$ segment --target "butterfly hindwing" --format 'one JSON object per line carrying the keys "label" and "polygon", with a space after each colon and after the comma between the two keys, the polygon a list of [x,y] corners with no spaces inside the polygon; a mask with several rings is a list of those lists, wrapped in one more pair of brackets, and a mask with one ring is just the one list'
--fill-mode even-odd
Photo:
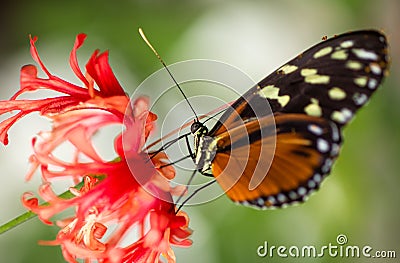
{"label": "butterfly hindwing", "polygon": [[[336,125],[329,121],[319,118],[297,114],[279,114],[275,116],[276,134],[276,143],[272,137],[267,137],[262,140],[252,141],[249,154],[242,148],[245,146],[233,147],[223,147],[228,151],[221,151],[216,154],[212,167],[213,174],[229,198],[235,202],[260,208],[277,207],[295,202],[303,201],[313,190],[317,189],[324,178],[330,171],[331,166],[338,154],[341,141],[340,134]],[[258,159],[262,147],[273,156],[272,163],[268,164],[267,169],[258,169],[254,168],[263,160]],[[265,117],[258,120],[262,127],[273,124],[269,117]],[[254,189],[250,186],[253,177],[263,178]],[[240,170],[242,165],[244,169],[236,179],[231,173]],[[234,131],[230,133],[232,137],[237,136]],[[228,139],[223,142],[230,143]],[[240,132],[243,137],[245,133]],[[230,168],[228,162],[232,164]]]}

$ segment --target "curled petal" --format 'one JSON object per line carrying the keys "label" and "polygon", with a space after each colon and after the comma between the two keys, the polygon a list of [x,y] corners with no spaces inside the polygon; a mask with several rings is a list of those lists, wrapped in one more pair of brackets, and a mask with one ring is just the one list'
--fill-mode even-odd
{"label": "curled petal", "polygon": [[40,58],[36,48],[35,43],[36,42],[38,38],[36,36],[32,38],[33,37],[29,36],[30,38],[30,50],[32,58],[39,64],[42,69],[46,74],[46,75],[50,77],[51,75],[48,70],[44,65]]}
{"label": "curled petal", "polygon": [[86,69],[88,73],[95,81],[99,87],[100,91],[102,97],[121,96],[125,96],[125,93],[115,76],[109,64],[108,59],[108,52],[105,52],[99,55],[99,51],[94,52],[86,66]]}
{"label": "curled petal", "polygon": [[77,58],[76,54],[77,50],[81,47],[84,42],[84,41],[86,38],[86,34],[80,33],[82,34],[78,34],[75,41],[74,46],[70,54],[70,60],[69,58],[70,65],[73,71],[79,79],[83,82],[86,87],[89,87],[89,83],[82,72],[79,67]]}

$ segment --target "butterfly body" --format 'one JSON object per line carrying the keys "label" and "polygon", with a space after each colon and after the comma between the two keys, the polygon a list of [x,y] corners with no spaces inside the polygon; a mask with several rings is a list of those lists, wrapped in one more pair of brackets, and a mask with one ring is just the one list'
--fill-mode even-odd
{"label": "butterfly body", "polygon": [[198,171],[207,175],[212,174],[229,197],[235,202],[259,208],[278,207],[304,200],[310,193],[318,188],[324,178],[329,174],[332,165],[338,155],[342,141],[341,130],[353,117],[357,110],[365,104],[381,82],[387,71],[388,61],[386,39],[381,33],[372,30],[352,32],[337,36],[315,45],[284,65],[261,81],[238,99],[226,110],[217,123],[210,131],[201,123],[195,122],[191,128],[195,141],[194,159]]}
{"label": "butterfly body", "polygon": [[217,152],[217,140],[211,136],[203,135],[200,134],[195,137],[198,142],[196,148],[196,142],[195,145],[196,152],[195,157],[195,164],[198,169],[199,173],[205,174],[209,173],[212,168],[212,162],[214,159]]}

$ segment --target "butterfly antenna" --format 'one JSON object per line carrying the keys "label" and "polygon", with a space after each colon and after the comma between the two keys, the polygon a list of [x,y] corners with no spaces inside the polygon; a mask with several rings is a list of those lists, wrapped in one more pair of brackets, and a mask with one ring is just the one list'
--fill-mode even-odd
{"label": "butterfly antenna", "polygon": [[203,120],[203,124],[204,124],[210,120],[214,118],[218,115],[222,113],[228,109],[223,109],[221,110],[207,118],[204,122]]}
{"label": "butterfly antenna", "polygon": [[199,122],[199,119],[194,109],[190,103],[188,99],[178,83],[170,71],[166,64],[158,53],[155,49],[151,44],[145,35],[142,29],[140,27],[139,29],[139,33],[145,42],[150,48],[162,64],[176,85],[191,109],[193,111],[196,121]]}

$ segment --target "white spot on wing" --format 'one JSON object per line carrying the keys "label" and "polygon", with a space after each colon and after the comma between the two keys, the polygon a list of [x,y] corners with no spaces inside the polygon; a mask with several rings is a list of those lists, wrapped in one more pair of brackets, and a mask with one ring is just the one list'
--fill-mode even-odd
{"label": "white spot on wing", "polygon": [[330,124],[332,131],[332,139],[334,142],[338,142],[340,138],[340,131],[337,126],[336,124],[332,123],[330,123]]}
{"label": "white spot on wing", "polygon": [[258,92],[259,95],[264,98],[275,99],[277,100],[279,104],[283,107],[290,101],[290,97],[289,95],[285,95],[279,96],[279,88],[276,87],[272,85],[268,85],[260,90]]}
{"label": "white spot on wing", "polygon": [[330,170],[333,163],[332,159],[328,158],[325,161],[325,162],[321,168],[322,172],[325,173],[329,172],[329,170]]}
{"label": "white spot on wing", "polygon": [[356,49],[352,49],[352,51],[357,57],[361,59],[372,60],[378,60],[378,55],[375,53],[371,51],[366,50],[361,48],[354,48]]}
{"label": "white spot on wing", "polygon": [[365,103],[368,99],[368,96],[366,94],[360,93],[354,93],[353,98],[354,103],[358,106],[365,104]]}
{"label": "white spot on wing", "polygon": [[332,120],[333,120],[339,123],[343,124],[347,122],[352,118],[353,114],[349,109],[345,108],[344,108],[340,111],[333,111],[331,115]]}
{"label": "white spot on wing", "polygon": [[316,183],[312,180],[309,180],[307,184],[308,188],[312,189],[316,187]]}
{"label": "white spot on wing", "polygon": [[368,88],[373,89],[375,89],[376,88],[378,83],[376,79],[370,78],[368,82]]}
{"label": "white spot on wing", "polygon": [[382,72],[382,70],[378,63],[370,63],[370,65],[369,65],[372,72],[373,73],[376,75],[380,75]]}
{"label": "white spot on wing", "polygon": [[297,191],[297,192],[300,196],[304,196],[307,192],[306,188],[304,187],[299,187]]}
{"label": "white spot on wing", "polygon": [[298,194],[294,191],[290,191],[289,194],[288,193],[290,199],[292,200],[296,200],[298,198]]}
{"label": "white spot on wing", "polygon": [[269,196],[267,200],[267,204],[268,203],[272,205],[275,205],[276,204],[276,200],[273,196]]}
{"label": "white spot on wing", "polygon": [[354,45],[354,41],[350,40],[347,40],[343,42],[339,45],[343,48],[349,48],[353,46]]}
{"label": "white spot on wing", "polygon": [[307,77],[305,76],[315,75],[317,73],[317,69],[313,69],[305,68],[303,69],[302,69],[300,73],[302,75],[300,76]]}
{"label": "white spot on wing", "polygon": [[242,201],[239,203],[245,206],[251,206],[249,202],[247,201]]}
{"label": "white spot on wing", "polygon": [[323,131],[323,129],[317,125],[313,124],[309,124],[308,126],[308,130],[315,135],[320,136],[318,135],[322,135]]}
{"label": "white spot on wing", "polygon": [[362,68],[362,64],[361,63],[357,61],[350,60],[346,63],[346,67],[353,70],[360,70]]}
{"label": "white spot on wing", "polygon": [[332,87],[328,92],[329,97],[333,100],[341,100],[345,98],[346,98],[346,92],[342,89],[338,87]]}
{"label": "white spot on wing", "polygon": [[305,82],[312,84],[328,84],[330,80],[330,77],[326,75],[320,75],[316,74],[314,75],[306,76],[305,78]]}
{"label": "white spot on wing", "polygon": [[318,139],[317,140],[317,148],[321,153],[325,153],[329,151],[329,145],[327,141],[321,138],[320,138]]}
{"label": "white spot on wing", "polygon": [[332,143],[331,155],[334,156],[338,155],[340,148],[338,144],[334,143],[333,145]]}
{"label": "white spot on wing", "polygon": [[354,83],[360,87],[365,87],[367,83],[367,77],[365,76],[360,76],[362,77],[358,77],[354,79]]}
{"label": "white spot on wing", "polygon": [[332,53],[331,57],[332,59],[343,60],[347,59],[348,55],[347,51],[345,50],[339,50]]}
{"label": "white spot on wing", "polygon": [[329,83],[330,79],[330,77],[326,75],[318,75],[317,73],[317,69],[307,68],[303,69],[300,71],[301,76],[305,77],[304,81],[311,84],[325,84]]}
{"label": "white spot on wing", "polygon": [[343,108],[341,111],[344,116],[345,116],[347,122],[349,120],[353,117],[353,115],[352,111],[347,108]]}
{"label": "white spot on wing", "polygon": [[319,58],[328,54],[331,53],[331,52],[333,48],[330,46],[323,48],[315,53],[313,56],[315,58]]}
{"label": "white spot on wing", "polygon": [[278,68],[278,72],[283,72],[281,73],[288,74],[294,72],[296,70],[297,70],[298,67],[294,65],[290,65],[289,64],[282,66],[279,70]]}
{"label": "white spot on wing", "polygon": [[287,201],[287,197],[283,194],[282,193],[278,194],[277,198],[280,203],[283,203]]}
{"label": "white spot on wing", "polygon": [[319,101],[313,98],[311,100],[311,103],[304,108],[304,111],[307,115],[312,116],[318,117],[322,116],[322,108],[318,105]]}
{"label": "white spot on wing", "polygon": [[323,180],[322,179],[321,175],[317,173],[317,175],[316,173],[313,177],[313,180],[318,183],[319,183]]}

